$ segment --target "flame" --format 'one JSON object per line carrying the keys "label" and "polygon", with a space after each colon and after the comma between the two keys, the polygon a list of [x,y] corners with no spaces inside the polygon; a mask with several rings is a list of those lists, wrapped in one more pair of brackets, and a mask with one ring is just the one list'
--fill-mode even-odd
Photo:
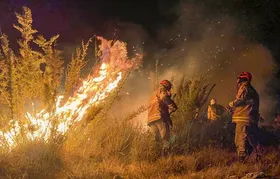
{"label": "flame", "polygon": [[[86,79],[84,80],[79,88],[73,96],[68,98],[64,104],[61,103],[65,96],[58,96],[56,101],[55,110],[51,113],[44,109],[32,116],[28,111],[25,116],[29,120],[29,124],[21,124],[16,120],[10,120],[11,129],[6,131],[0,131],[0,147],[8,147],[9,150],[17,146],[17,140],[23,136],[26,136],[28,140],[44,139],[47,143],[51,136],[52,130],[56,129],[56,133],[63,135],[67,132],[72,125],[82,120],[88,109],[92,106],[97,105],[103,101],[116,88],[123,77],[123,72],[129,69],[138,68],[142,59],[142,55],[136,54],[135,58],[128,60],[127,53],[126,44],[117,40],[116,42],[106,40],[101,37],[96,37],[101,41],[100,50],[102,53],[102,62],[98,70],[97,75],[91,75]],[[25,135],[20,135],[24,132]],[[31,126],[32,130],[29,130]]]}
{"label": "flame", "polygon": [[[94,78],[89,78],[83,82],[81,86],[77,91],[77,92],[74,96],[69,98],[64,105],[60,106],[61,101],[64,97],[60,95],[57,99],[55,111],[54,116],[59,119],[56,133],[65,134],[68,130],[74,123],[78,122],[82,119],[86,112],[88,108],[94,105],[98,104],[103,100],[115,89],[122,78],[122,72],[118,72],[116,78],[113,80],[108,69],[108,63],[102,63],[99,71],[99,75]],[[53,114],[51,114],[45,110],[42,110],[34,116],[27,112],[26,116],[30,121],[29,125],[34,126],[36,130],[32,132],[28,132],[26,136],[30,140],[40,139],[42,138],[46,141],[50,138],[51,132],[53,128],[53,124],[51,123],[50,118]],[[14,126],[12,130],[4,132],[0,130],[1,141],[6,141],[6,145],[10,147],[14,146],[16,138],[20,135],[20,131],[21,127],[17,121],[12,120],[11,123],[14,123]],[[29,127],[27,125],[23,125],[24,129]]]}

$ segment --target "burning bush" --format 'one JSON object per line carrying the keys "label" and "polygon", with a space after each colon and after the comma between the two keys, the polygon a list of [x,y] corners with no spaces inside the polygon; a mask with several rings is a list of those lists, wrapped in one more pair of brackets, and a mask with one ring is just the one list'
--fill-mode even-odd
{"label": "burning bush", "polygon": [[[100,60],[93,69],[92,73],[84,80],[80,82],[80,72],[86,64],[86,57],[90,39],[86,44],[82,43],[82,47],[76,49],[76,54],[68,66],[66,73],[65,96],[58,95],[57,88],[61,86],[60,79],[63,73],[63,62],[60,56],[60,51],[55,48],[55,43],[58,38],[58,35],[47,41],[42,35],[33,37],[37,31],[32,28],[32,17],[30,9],[23,7],[23,14],[16,14],[19,25],[13,25],[21,33],[22,37],[19,41],[19,55],[9,48],[8,37],[3,33],[1,37],[1,49],[0,54],[1,68],[0,81],[1,97],[10,110],[5,112],[6,117],[1,120],[1,128],[0,133],[1,141],[0,148],[3,158],[13,158],[17,153],[22,155],[18,166],[9,163],[2,166],[4,176],[8,176],[17,177],[17,172],[22,176],[34,177],[48,173],[53,173],[58,168],[53,163],[60,159],[60,148],[67,137],[70,141],[72,135],[79,131],[78,128],[84,133],[90,131],[99,122],[103,120],[121,89],[131,71],[138,67],[141,62],[142,56],[138,54],[132,59],[128,58],[125,43],[118,41],[108,41],[100,37],[96,37],[100,42],[99,48]],[[11,172],[9,166],[17,168],[22,168],[22,170]],[[31,48],[34,44],[38,44],[39,50],[35,50]],[[33,167],[37,173],[31,173],[34,171],[29,171],[30,167]],[[72,134],[67,136],[70,126]],[[29,156],[31,151],[35,152]],[[81,120],[84,118],[89,120]]]}
{"label": "burning bush", "polygon": [[[104,99],[110,95],[113,96],[114,91],[119,92],[117,87],[120,82],[125,80],[130,71],[138,67],[142,57],[138,54],[134,59],[128,60],[126,48],[126,44],[118,41],[108,41],[100,37],[96,37],[102,42],[99,46],[100,52],[100,63],[95,66],[93,73],[88,76],[84,81],[79,81],[80,72],[85,65],[87,52],[90,40],[86,44],[82,43],[82,48],[77,48],[76,53],[69,65],[66,74],[66,99],[62,100],[65,96],[57,96],[57,89],[59,86],[63,68],[63,62],[60,57],[60,51],[54,48],[58,35],[52,38],[48,41],[41,35],[34,37],[36,30],[32,29],[32,18],[30,9],[23,7],[23,14],[16,14],[19,25],[13,25],[23,35],[19,42],[19,57],[10,49],[6,35],[2,34],[2,48],[1,59],[3,69],[1,79],[2,83],[1,88],[2,93],[1,97],[6,98],[6,102],[9,106],[11,111],[11,118],[10,125],[12,126],[11,130],[1,131],[2,142],[9,148],[18,143],[16,138],[25,138],[29,140],[41,139],[48,140],[54,135],[64,135],[73,124],[80,121],[86,113],[89,107],[103,104],[101,104]],[[30,106],[34,110],[34,101],[38,101],[36,105],[44,104],[44,109],[36,108],[39,112],[30,113],[25,106]],[[41,48],[38,52],[31,48],[31,42],[36,44]],[[69,92],[74,89],[77,89],[72,96],[69,96]],[[10,74],[7,79],[6,74]],[[46,99],[52,99],[51,101]]]}

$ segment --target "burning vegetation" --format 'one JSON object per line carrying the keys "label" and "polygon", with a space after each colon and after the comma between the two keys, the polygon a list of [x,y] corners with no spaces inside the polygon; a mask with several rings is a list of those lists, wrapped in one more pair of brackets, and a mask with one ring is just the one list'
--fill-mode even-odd
{"label": "burning vegetation", "polygon": [[[32,141],[43,138],[47,143],[51,135],[63,135],[68,131],[69,127],[78,122],[83,118],[88,108],[99,104],[115,90],[119,83],[128,74],[125,74],[137,67],[142,56],[138,55],[135,59],[128,60],[125,43],[117,41],[108,41],[100,37],[96,38],[102,42],[99,47],[101,56],[98,64],[93,68],[93,72],[85,80],[80,80],[80,72],[85,65],[87,52],[90,40],[85,44],[82,41],[82,47],[76,49],[76,56],[73,57],[66,71],[66,78],[65,91],[64,95],[57,95],[57,88],[61,85],[60,80],[62,76],[63,66],[63,62],[60,56],[60,52],[56,49],[55,44],[59,36],[54,36],[50,40],[46,40],[42,35],[35,36],[36,30],[32,29],[32,18],[30,9],[24,8],[23,14],[17,14],[18,24],[13,26],[22,34],[22,39],[19,40],[19,54],[14,53],[9,47],[7,36],[3,33],[1,37],[2,41],[2,69],[1,90],[7,104],[9,105],[11,120],[6,122],[10,129],[1,130],[1,146],[9,149],[16,147],[18,138],[25,138]],[[32,42],[39,46],[40,50],[36,51],[31,48]],[[31,114],[25,106],[31,106],[30,110],[37,110]],[[35,107],[41,104],[45,107],[42,110]],[[69,94],[74,88],[76,90],[71,97]],[[39,69],[40,64],[45,66]],[[35,106],[33,101],[38,101]],[[68,98],[63,98],[68,95]]]}
{"label": "burning vegetation", "polygon": [[[14,27],[20,32],[21,37],[18,41],[19,48],[17,52],[10,48],[8,38],[5,34],[1,34],[0,73],[1,106],[0,151],[0,178],[181,178],[227,178],[233,175],[238,177],[250,172],[262,171],[274,176],[280,176],[279,152],[272,149],[267,151],[268,155],[264,157],[260,163],[239,164],[232,151],[233,141],[233,128],[230,123],[230,116],[224,115],[221,120],[211,124],[201,122],[204,117],[205,104],[212,89],[204,76],[189,80],[185,75],[175,82],[173,100],[178,104],[179,110],[171,116],[174,122],[170,142],[171,148],[169,154],[166,158],[162,157],[151,133],[143,126],[135,126],[133,119],[140,114],[146,111],[148,107],[144,104],[134,111],[124,116],[110,116],[112,106],[119,99],[119,95],[132,71],[140,67],[142,60],[142,54],[135,54],[133,58],[128,57],[125,43],[117,40],[107,40],[101,37],[95,38],[99,43],[96,62],[90,74],[84,78],[79,74],[88,61],[88,50],[93,39],[89,39],[86,43],[82,42],[81,46],[77,48],[65,70],[61,51],[57,49],[58,34],[48,40],[41,35],[37,35],[37,30],[33,29],[31,10],[24,6],[22,14],[16,14],[18,22]],[[157,66],[154,83],[157,83]],[[61,79],[65,75],[65,84]],[[62,86],[65,90],[59,90]]]}

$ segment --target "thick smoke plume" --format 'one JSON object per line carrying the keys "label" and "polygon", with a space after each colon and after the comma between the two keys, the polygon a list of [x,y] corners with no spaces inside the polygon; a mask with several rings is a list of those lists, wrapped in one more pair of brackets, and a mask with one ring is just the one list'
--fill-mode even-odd
{"label": "thick smoke plume", "polygon": [[[173,24],[171,28],[164,28],[158,31],[157,41],[151,53],[148,58],[144,59],[146,65],[139,71],[133,74],[126,88],[127,94],[118,105],[125,112],[136,108],[142,104],[146,104],[153,87],[152,74],[154,71],[155,60],[159,60],[159,80],[164,79],[170,79],[173,75],[177,79],[184,74],[191,79],[205,74],[210,84],[217,84],[217,85],[209,98],[216,98],[219,104],[225,105],[235,98],[236,88],[236,77],[239,72],[244,71],[250,71],[253,75],[253,79],[252,83],[260,95],[261,100],[260,109],[261,114],[268,120],[272,120],[270,115],[271,109],[275,104],[275,100],[271,98],[267,92],[268,88],[268,82],[272,77],[272,68],[274,64],[274,60],[269,50],[259,43],[249,40],[242,34],[238,30],[238,20],[224,14],[216,15],[212,15],[205,11],[205,8],[197,5],[182,5],[180,9],[181,15],[179,19]],[[145,123],[146,113],[139,117],[142,122]],[[121,114],[120,109],[117,114]],[[161,44],[160,48],[157,44]]]}

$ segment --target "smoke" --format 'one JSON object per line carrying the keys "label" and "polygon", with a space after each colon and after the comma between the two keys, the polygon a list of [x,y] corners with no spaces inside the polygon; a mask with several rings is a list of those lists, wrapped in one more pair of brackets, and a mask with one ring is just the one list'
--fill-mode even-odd
{"label": "smoke", "polygon": [[[159,71],[160,73],[159,80],[166,79],[171,79],[172,75],[177,79],[184,74],[191,79],[203,74],[207,77],[209,83],[217,85],[210,96],[210,98],[216,98],[219,104],[225,105],[235,98],[236,88],[236,77],[239,72],[244,71],[250,71],[253,75],[253,79],[252,84],[258,92],[260,96],[260,111],[263,116],[269,120],[271,119],[270,113],[271,108],[277,103],[267,92],[268,88],[268,81],[273,77],[272,72],[272,68],[275,62],[269,50],[259,43],[248,39],[238,31],[239,24],[237,19],[224,14],[209,14],[209,10],[206,11],[207,7],[191,4],[181,5],[180,12],[181,16],[170,28],[163,28],[158,31],[157,36],[150,54],[146,56],[144,67],[132,75],[125,89],[126,93],[118,105],[118,115],[130,110],[136,109],[139,105],[147,103],[153,87],[153,83],[152,79],[154,68],[155,60],[159,60]],[[146,114],[142,114],[139,118],[143,123]]]}
{"label": "smoke", "polygon": [[[102,17],[98,15],[89,18],[98,25],[93,27],[92,25],[80,20],[82,16],[78,16],[67,7],[63,5],[60,10],[57,9],[47,12],[44,7],[39,8],[31,6],[32,3],[26,3],[32,9],[34,16],[34,26],[43,34],[50,36],[54,35],[58,33],[62,35],[60,41],[65,41],[59,45],[63,47],[64,55],[68,61],[71,59],[72,52],[81,41],[80,35],[78,38],[76,34],[82,34],[82,38],[86,40],[94,35],[104,36],[107,39],[120,39],[128,44],[129,55],[137,52],[144,53],[144,62],[142,68],[132,73],[126,86],[122,94],[122,99],[117,103],[113,111],[117,115],[123,115],[127,112],[135,109],[142,104],[146,104],[153,89],[154,85],[154,79],[153,81],[155,61],[159,59],[159,80],[165,79],[169,79],[173,76],[177,79],[184,74],[191,79],[203,74],[207,76],[210,83],[217,85],[209,98],[216,98],[219,104],[225,105],[235,97],[235,89],[236,75],[242,71],[250,71],[253,75],[253,79],[252,84],[260,94],[261,100],[260,108],[262,114],[269,119],[269,110],[274,106],[276,102],[267,92],[268,87],[267,83],[272,77],[272,67],[275,62],[268,49],[261,44],[251,40],[244,35],[239,31],[241,23],[228,14],[216,12],[215,10],[197,3],[180,3],[171,10],[168,5],[159,4],[159,12],[164,13],[165,16],[181,15],[170,27],[163,23],[155,34],[149,36],[148,32],[141,25],[109,18]],[[92,54],[89,58],[89,65],[85,68],[85,72],[90,72],[92,66],[95,62]],[[11,19],[5,19],[3,15],[0,21],[1,26],[10,26]],[[50,21],[40,20],[52,17],[51,14],[60,18],[51,18],[55,20]],[[90,53],[94,54],[94,49],[90,48]],[[140,118],[145,119],[144,113]],[[254,24],[248,24],[248,26],[254,26]],[[51,26],[56,28],[46,28]]]}

